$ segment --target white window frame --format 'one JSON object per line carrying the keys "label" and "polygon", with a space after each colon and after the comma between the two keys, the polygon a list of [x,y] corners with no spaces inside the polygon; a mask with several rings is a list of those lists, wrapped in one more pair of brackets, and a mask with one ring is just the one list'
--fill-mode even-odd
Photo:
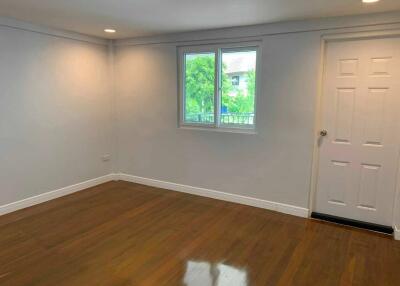
{"label": "white window frame", "polygon": [[[184,128],[194,128],[206,130],[225,131],[252,133],[256,131],[257,115],[257,103],[260,91],[261,65],[261,53],[260,42],[248,42],[244,43],[214,44],[208,45],[186,46],[178,47],[178,64],[179,86],[179,127]],[[221,124],[220,121],[221,79],[222,53],[231,51],[234,52],[246,51],[247,50],[256,51],[256,70],[254,108],[254,123],[249,125],[227,124]],[[192,54],[195,53],[215,53],[215,72],[214,95],[214,123],[210,124],[204,123],[185,122],[185,59],[187,54]]]}

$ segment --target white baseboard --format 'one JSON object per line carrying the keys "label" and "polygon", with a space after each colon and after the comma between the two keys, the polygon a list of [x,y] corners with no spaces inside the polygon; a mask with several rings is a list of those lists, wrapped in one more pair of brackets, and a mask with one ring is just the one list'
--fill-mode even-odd
{"label": "white baseboard", "polygon": [[54,199],[76,192],[110,181],[117,180],[119,175],[111,174],[103,176],[83,182],[48,192],[32,197],[28,198],[15,202],[0,206],[0,215],[2,215],[16,211],[22,209],[45,202]]}
{"label": "white baseboard", "polygon": [[394,226],[394,239],[396,240],[400,240],[400,228],[398,226]]}
{"label": "white baseboard", "polygon": [[120,180],[161,188],[207,197],[215,199],[227,201],[242,204],[261,208],[301,217],[308,217],[309,213],[308,209],[291,205],[275,202],[249,197],[233,194],[218,191],[202,188],[179,184],[169,182],[146,178],[125,174],[120,174],[116,176],[118,176]]}

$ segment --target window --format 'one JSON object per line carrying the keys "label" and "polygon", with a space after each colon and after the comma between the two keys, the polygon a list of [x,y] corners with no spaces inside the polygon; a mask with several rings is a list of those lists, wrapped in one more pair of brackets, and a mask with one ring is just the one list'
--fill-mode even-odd
{"label": "window", "polygon": [[232,76],[232,85],[234,86],[238,86],[240,82],[240,76]]}
{"label": "window", "polygon": [[179,49],[180,61],[180,125],[185,126],[192,126],[218,128],[255,129],[256,105],[256,87],[258,52],[258,45],[243,46],[215,46],[185,47]]}

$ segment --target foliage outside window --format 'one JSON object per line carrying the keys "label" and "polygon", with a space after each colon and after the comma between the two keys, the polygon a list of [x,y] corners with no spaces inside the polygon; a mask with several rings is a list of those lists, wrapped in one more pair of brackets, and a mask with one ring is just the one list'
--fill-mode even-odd
{"label": "foliage outside window", "polygon": [[195,52],[189,49],[181,52],[181,67],[182,71],[181,76],[181,89],[182,93],[181,98],[181,124],[185,125],[230,128],[248,128],[253,129],[255,124],[256,73],[257,53],[257,47],[247,47],[243,48],[218,48],[207,50],[196,49]]}
{"label": "foliage outside window", "polygon": [[185,122],[200,123],[214,123],[214,112],[215,76],[215,54],[211,53],[185,54]]}

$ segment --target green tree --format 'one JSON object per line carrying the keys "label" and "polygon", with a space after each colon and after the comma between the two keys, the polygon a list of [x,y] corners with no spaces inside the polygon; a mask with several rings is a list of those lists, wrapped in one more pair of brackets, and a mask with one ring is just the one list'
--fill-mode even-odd
{"label": "green tree", "polygon": [[214,93],[215,71],[214,73],[215,60],[214,55],[196,55],[198,56],[187,57],[186,60],[185,88],[186,102],[186,113],[204,113],[213,112],[214,108]]}
{"label": "green tree", "polygon": [[252,70],[247,73],[247,80],[248,86],[247,84],[248,95],[253,97],[253,102],[254,100],[256,84],[256,74],[255,70]]}

